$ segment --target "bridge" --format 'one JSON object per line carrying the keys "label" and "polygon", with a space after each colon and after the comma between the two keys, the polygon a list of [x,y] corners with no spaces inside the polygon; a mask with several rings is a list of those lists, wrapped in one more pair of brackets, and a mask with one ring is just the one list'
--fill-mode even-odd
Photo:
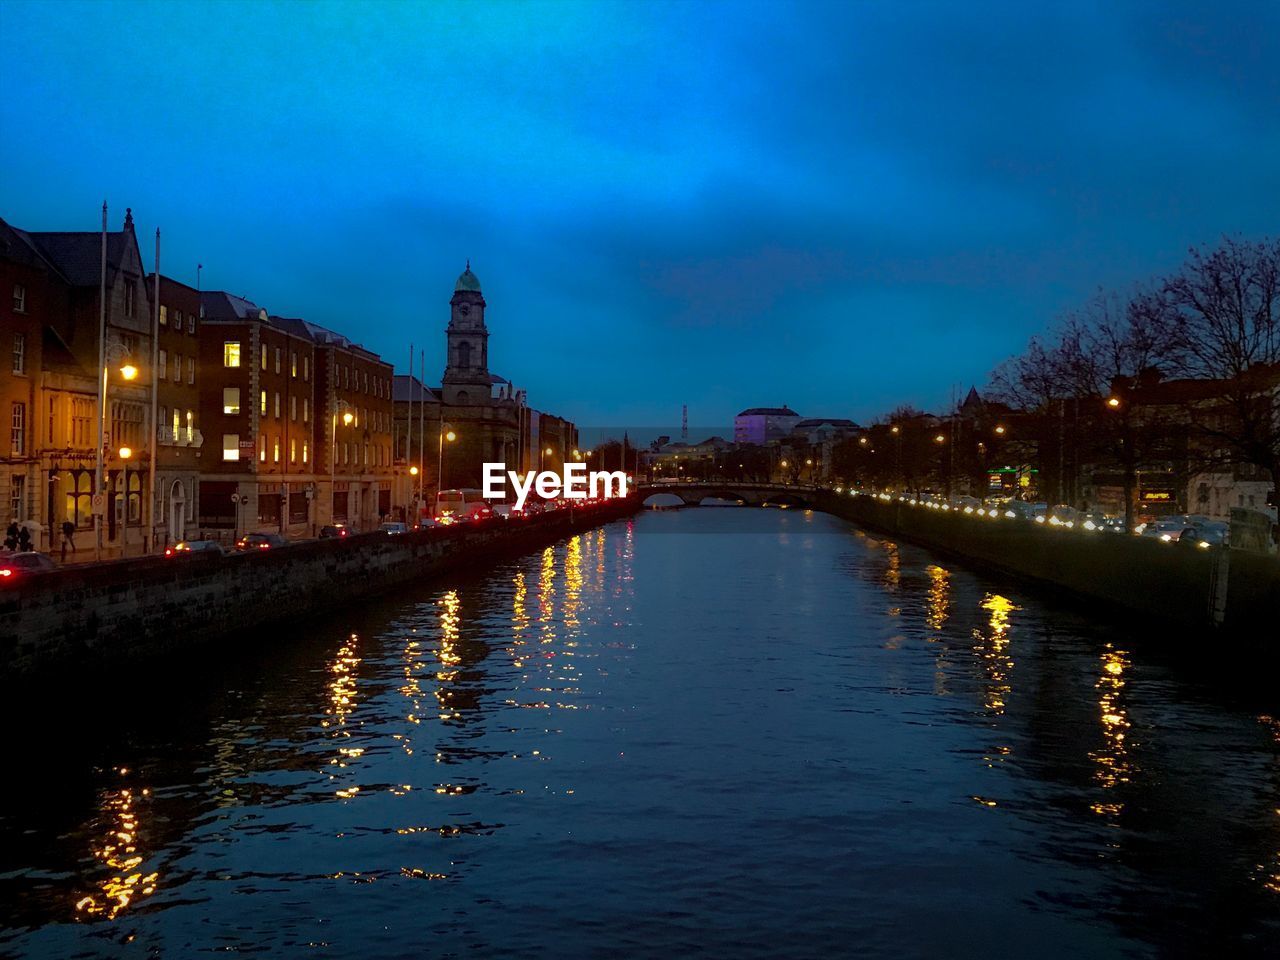
{"label": "bridge", "polygon": [[682,506],[697,506],[707,499],[727,500],[750,506],[770,506],[811,507],[819,489],[810,485],[754,482],[704,481],[658,481],[638,484],[636,489],[644,504],[650,507],[656,495],[665,494],[676,497]]}

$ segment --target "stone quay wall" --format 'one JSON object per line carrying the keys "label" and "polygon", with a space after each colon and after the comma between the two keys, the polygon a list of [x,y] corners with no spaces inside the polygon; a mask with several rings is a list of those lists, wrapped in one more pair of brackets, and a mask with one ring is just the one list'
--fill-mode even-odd
{"label": "stone quay wall", "polygon": [[1138,537],[1078,531],[1001,517],[996,519],[955,510],[945,511],[895,499],[885,500],[872,495],[816,490],[809,494],[814,507],[871,530],[920,545],[989,570],[1048,587],[1176,633],[1197,636],[1226,635],[1280,657],[1280,559],[1239,550],[1191,548]]}
{"label": "stone quay wall", "polygon": [[393,535],[373,533],[299,543],[285,548],[227,556],[152,557],[72,567],[0,587],[0,677],[12,677],[65,667],[83,670],[136,657],[191,649],[210,641],[285,622],[295,622],[432,577],[544,546],[576,531],[628,516],[638,510],[640,499],[634,496],[607,503],[510,521],[497,519]]}

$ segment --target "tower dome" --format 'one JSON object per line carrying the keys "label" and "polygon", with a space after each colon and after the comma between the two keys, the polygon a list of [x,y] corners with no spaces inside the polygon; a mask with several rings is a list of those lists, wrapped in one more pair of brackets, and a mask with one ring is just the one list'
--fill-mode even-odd
{"label": "tower dome", "polygon": [[455,285],[455,292],[470,292],[481,293],[480,281],[477,276],[471,271],[468,259],[465,271],[459,276]]}

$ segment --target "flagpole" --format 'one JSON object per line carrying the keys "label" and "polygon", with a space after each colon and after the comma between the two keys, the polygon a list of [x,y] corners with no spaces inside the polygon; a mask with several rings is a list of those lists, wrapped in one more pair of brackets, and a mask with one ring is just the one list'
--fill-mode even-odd
{"label": "flagpole", "polygon": [[[406,470],[411,471],[413,465],[412,456],[412,419],[413,399],[412,394],[413,372],[413,359],[414,347],[411,341],[410,348],[410,361],[408,369],[409,378],[408,385],[409,389],[408,393],[407,416],[406,421],[407,433]],[[414,513],[412,523],[416,525],[418,510],[414,479],[410,471],[410,479],[409,501]],[[406,515],[406,522],[411,519]]]}
{"label": "flagpole", "polygon": [[[94,500],[104,492],[103,487],[106,405],[106,303],[107,218],[107,204],[105,200],[102,208],[101,263],[99,301],[99,361],[97,449],[94,494]],[[103,514],[94,510],[95,543],[95,560],[102,561],[102,526]]]}
{"label": "flagpole", "polygon": [[155,535],[156,476],[158,436],[158,346],[160,299],[160,229],[156,228],[154,297],[153,312],[151,361],[150,371],[151,377],[151,405],[150,416],[151,432],[149,444],[150,455],[148,485],[149,493],[146,526],[144,530],[144,553],[151,554]]}
{"label": "flagpole", "polygon": [[[420,349],[420,372],[421,386],[419,409],[420,428],[419,445],[420,450],[419,459],[419,494],[420,500],[425,500],[425,350]],[[435,511],[431,511],[429,515],[433,515]]]}

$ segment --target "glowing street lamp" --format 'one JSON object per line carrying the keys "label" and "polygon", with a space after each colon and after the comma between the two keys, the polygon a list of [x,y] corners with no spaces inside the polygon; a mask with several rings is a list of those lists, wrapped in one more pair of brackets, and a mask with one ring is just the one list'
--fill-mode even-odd
{"label": "glowing street lamp", "polygon": [[1006,428],[1002,425],[996,425],[994,432],[999,435],[1005,434]]}
{"label": "glowing street lamp", "polygon": [[122,378],[127,381],[131,381],[137,378],[138,372],[138,368],[131,363],[127,362],[121,366],[119,371]]}
{"label": "glowing street lamp", "polygon": [[945,437],[942,433],[935,436],[935,442],[941,444],[945,442]]}
{"label": "glowing street lamp", "polygon": [[344,400],[338,399],[331,418],[331,434],[330,457],[331,474],[330,483],[330,522],[333,523],[336,498],[336,431],[340,412],[343,426],[350,426],[354,421],[354,408]]}
{"label": "glowing street lamp", "polygon": [[1119,407],[1121,405],[1121,401],[1118,397],[1112,396],[1107,401],[1107,405],[1114,409]]}

